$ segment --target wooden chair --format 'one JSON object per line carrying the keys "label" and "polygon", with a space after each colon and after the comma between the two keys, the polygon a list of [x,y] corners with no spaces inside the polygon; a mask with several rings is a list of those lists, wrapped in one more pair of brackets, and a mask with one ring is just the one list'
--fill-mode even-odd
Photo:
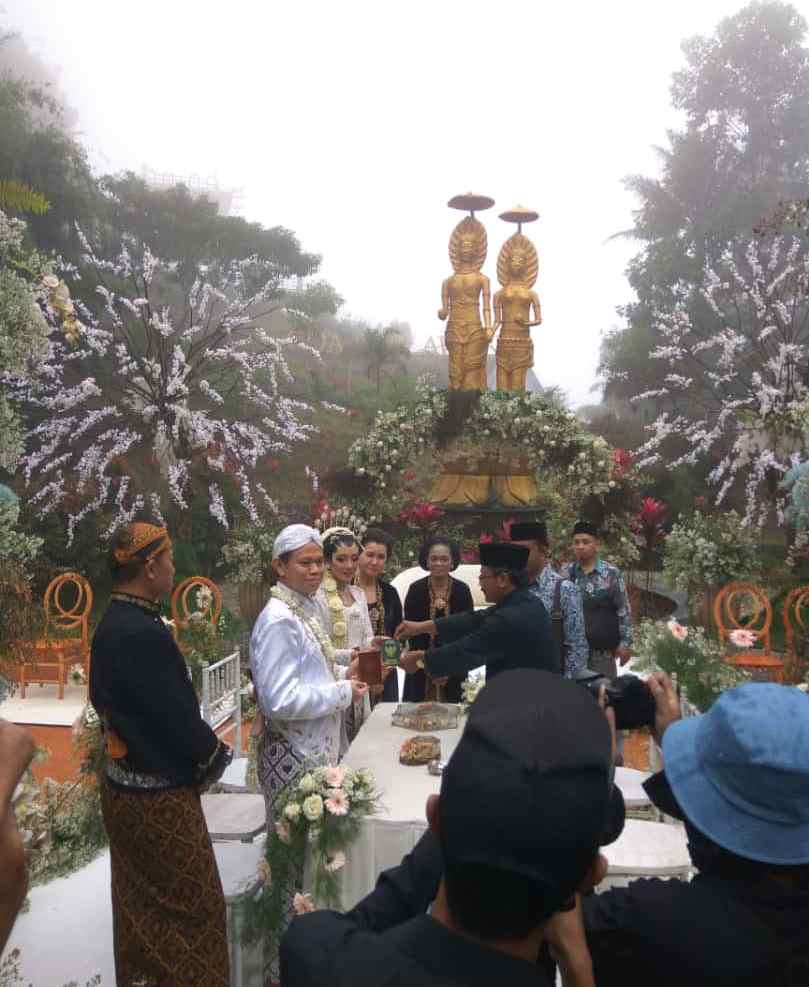
{"label": "wooden chair", "polygon": [[55,577],[47,587],[44,597],[44,636],[36,641],[18,643],[18,649],[21,659],[19,677],[21,699],[25,698],[27,685],[34,683],[41,685],[57,683],[59,700],[64,699],[64,688],[69,668],[76,663],[81,665],[89,682],[90,645],[89,638],[89,616],[92,609],[93,597],[92,589],[86,578],[78,573],[68,572]]}
{"label": "wooden chair", "polygon": [[807,656],[799,656],[796,644],[796,633],[809,637],[809,584],[792,589],[784,601],[783,612],[783,620],[786,637],[786,649],[785,660],[787,681],[798,683],[802,681],[807,669]]}
{"label": "wooden chair", "polygon": [[171,616],[177,631],[188,629],[191,613],[198,612],[196,606],[192,606],[192,600],[196,603],[196,595],[202,587],[206,587],[212,594],[212,604],[205,613],[205,618],[215,629],[222,609],[222,593],[216,583],[211,580],[201,576],[193,576],[187,578],[177,585],[173,592],[171,599]]}
{"label": "wooden chair", "polygon": [[[782,658],[772,653],[771,644],[772,607],[766,594],[757,584],[741,581],[736,581],[728,584],[721,589],[715,598],[713,611],[720,642],[724,647],[735,649],[724,658],[727,664],[749,671],[754,679],[780,682],[783,678],[784,663]],[[750,631],[754,636],[757,647],[748,649],[736,649],[729,635],[736,630]],[[744,601],[749,601],[745,608]]]}

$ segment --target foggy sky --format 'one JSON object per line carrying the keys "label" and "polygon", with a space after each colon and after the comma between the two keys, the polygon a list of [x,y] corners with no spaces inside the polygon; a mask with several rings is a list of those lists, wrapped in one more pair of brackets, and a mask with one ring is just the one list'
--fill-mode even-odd
{"label": "foggy sky", "polygon": [[[0,23],[20,30],[37,54],[60,67],[60,84],[78,112],[80,131],[97,171],[152,170],[207,177],[243,190],[238,211],[248,219],[293,228],[306,249],[323,254],[322,273],[347,300],[344,312],[376,322],[409,321],[418,345],[443,329],[437,318],[441,281],[451,272],[447,252],[448,233],[463,214],[445,207],[450,196],[470,190],[494,197],[496,207],[478,215],[488,229],[489,253],[485,269],[495,286],[496,253],[514,229],[496,215],[518,203],[540,211],[540,221],[523,229],[539,247],[543,326],[534,330],[536,374],[544,385],[561,385],[574,405],[591,402],[601,332],[619,323],[614,308],[632,297],[623,270],[637,245],[607,238],[630,225],[634,200],[620,185],[626,173],[657,173],[656,146],[679,120],[669,104],[670,73],[682,65],[680,41],[696,33],[711,33],[717,21],[745,5],[731,0],[615,0],[611,3],[549,3],[544,0],[411,0],[406,4],[352,0],[189,2],[185,0],[71,0],[4,0]],[[798,0],[795,6],[809,16],[809,0]]]}

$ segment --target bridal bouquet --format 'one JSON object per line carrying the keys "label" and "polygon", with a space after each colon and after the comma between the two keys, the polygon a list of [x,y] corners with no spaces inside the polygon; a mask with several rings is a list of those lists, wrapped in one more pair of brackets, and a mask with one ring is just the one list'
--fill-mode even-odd
{"label": "bridal bouquet", "polygon": [[[259,867],[265,885],[251,908],[247,923],[249,936],[265,935],[276,947],[286,926],[290,898],[297,913],[314,910],[314,900],[322,907],[337,907],[339,903],[339,872],[346,863],[346,851],[359,835],[361,819],[378,811],[379,796],[372,773],[364,769],[357,770],[341,765],[317,766],[300,776],[278,794],[273,803],[274,828],[268,834],[265,857]],[[303,877],[306,893],[301,893],[299,885]]]}

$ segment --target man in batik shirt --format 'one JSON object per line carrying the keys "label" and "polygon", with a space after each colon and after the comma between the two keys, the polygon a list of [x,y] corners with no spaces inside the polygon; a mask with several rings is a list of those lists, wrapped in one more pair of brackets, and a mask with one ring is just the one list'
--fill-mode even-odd
{"label": "man in batik shirt", "polygon": [[587,667],[589,649],[586,637],[582,601],[576,586],[555,570],[548,559],[549,546],[546,526],[543,522],[512,523],[510,530],[510,540],[529,549],[529,557],[525,568],[530,580],[528,588],[543,604],[550,617],[555,638],[559,644],[558,669],[569,679]]}
{"label": "man in batik shirt", "polygon": [[573,550],[577,560],[569,568],[567,578],[578,587],[583,606],[586,634],[589,647],[589,668],[613,679],[617,676],[616,658],[622,666],[629,660],[632,637],[631,611],[624,578],[619,568],[601,559],[599,553],[601,544],[597,528],[591,521],[578,521],[573,528]]}

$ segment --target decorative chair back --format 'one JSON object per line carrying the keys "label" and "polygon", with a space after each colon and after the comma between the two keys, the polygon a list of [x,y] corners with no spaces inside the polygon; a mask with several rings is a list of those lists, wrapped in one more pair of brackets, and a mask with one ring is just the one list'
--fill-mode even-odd
{"label": "decorative chair back", "polygon": [[215,730],[232,717],[235,734],[233,745],[234,751],[238,755],[241,749],[241,672],[240,655],[238,650],[211,665],[202,663],[202,717]]}
{"label": "decorative chair back", "polygon": [[786,597],[783,608],[783,621],[785,629],[786,643],[786,658],[789,666],[794,675],[790,675],[790,679],[800,681],[801,677],[801,657],[806,661],[807,655],[798,656],[798,649],[796,645],[796,634],[809,640],[809,585],[795,587]]}
{"label": "decorative chair back", "polygon": [[[89,648],[89,616],[92,608],[93,598],[92,588],[85,577],[75,572],[68,572],[55,577],[47,587],[44,597],[44,638],[51,636],[77,637],[81,644],[82,650]],[[70,634],[74,631],[78,631],[78,635]]]}
{"label": "decorative chair back", "polygon": [[768,596],[761,588],[751,582],[737,581],[725,585],[716,596],[714,603],[714,618],[721,645],[731,644],[730,635],[735,630],[749,631],[755,636],[756,646],[769,653],[771,647],[770,638],[772,619],[772,609]]}
{"label": "decorative chair back", "polygon": [[222,609],[222,595],[221,591],[215,582],[202,576],[193,576],[187,578],[177,585],[172,594],[171,601],[171,616],[178,630],[185,630],[188,626],[191,614],[199,611],[200,596],[210,595],[210,605],[202,611],[207,621],[215,628]]}

